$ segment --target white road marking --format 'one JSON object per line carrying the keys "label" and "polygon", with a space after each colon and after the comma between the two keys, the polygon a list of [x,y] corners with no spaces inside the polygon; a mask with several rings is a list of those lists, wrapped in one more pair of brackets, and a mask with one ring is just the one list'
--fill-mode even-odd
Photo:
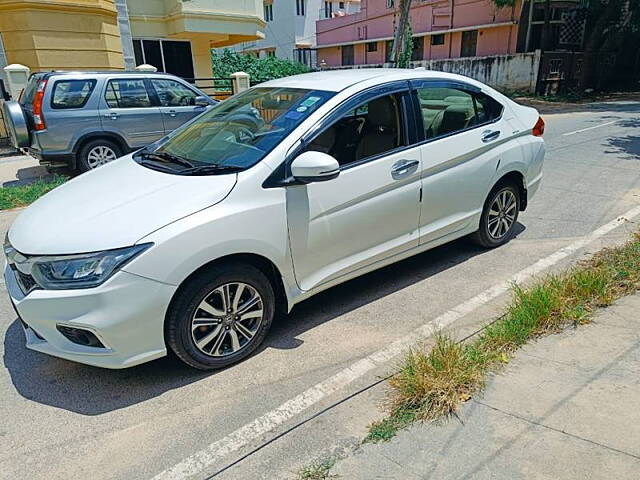
{"label": "white road marking", "polygon": [[568,136],[598,128],[616,123],[619,120],[615,120],[613,121],[607,122],[597,125],[565,133],[563,133],[563,136]]}
{"label": "white road marking", "polygon": [[182,480],[203,472],[227,456],[266,434],[338,390],[348,385],[368,372],[396,357],[408,348],[439,330],[448,326],[509,290],[513,283],[520,283],[549,268],[626,222],[640,215],[640,206],[636,206],[621,216],[565,247],[522,270],[506,281],[492,287],[448,311],[384,348],[360,360],[329,378],[319,383],[267,413],[183,460],[174,466],[156,475],[152,480]]}

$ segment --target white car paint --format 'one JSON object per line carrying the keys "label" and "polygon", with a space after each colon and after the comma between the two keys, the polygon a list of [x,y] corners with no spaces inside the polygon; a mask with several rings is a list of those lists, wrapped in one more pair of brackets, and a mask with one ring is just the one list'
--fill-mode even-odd
{"label": "white car paint", "polygon": [[[167,306],[179,285],[197,269],[224,256],[249,253],[269,260],[280,274],[288,309],[309,296],[354,277],[476,231],[484,201],[496,181],[509,172],[521,173],[530,200],[541,180],[545,143],[530,133],[538,117],[536,110],[518,105],[491,88],[466,77],[431,71],[374,69],[313,73],[266,82],[260,87],[294,87],[338,92],[289,134],[259,163],[243,172],[211,176],[180,176],[154,171],[137,164],[130,155],[73,180],[44,196],[18,216],[7,237],[13,248],[24,255],[54,255],[90,252],[148,243],[154,244],[97,287],[81,290],[35,290],[25,295],[16,283],[12,269],[4,268],[10,295],[21,317],[44,338],[39,339],[27,328],[27,347],[53,355],[106,368],[123,368],[166,354],[163,325]],[[486,128],[481,127],[413,146],[340,172],[337,178],[323,182],[264,189],[263,184],[313,127],[342,103],[367,88],[408,79],[431,79],[461,82],[478,88],[504,106],[502,117],[488,128],[501,130],[499,141],[487,145],[480,140]],[[108,348],[95,351],[72,343],[55,330],[56,324],[81,326],[95,333]],[[415,161],[417,168],[398,181],[388,172],[400,160]]]}

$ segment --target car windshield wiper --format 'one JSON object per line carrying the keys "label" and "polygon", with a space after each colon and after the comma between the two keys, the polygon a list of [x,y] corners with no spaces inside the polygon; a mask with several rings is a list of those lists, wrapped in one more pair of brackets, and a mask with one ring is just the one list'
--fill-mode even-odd
{"label": "car windshield wiper", "polygon": [[181,170],[177,173],[181,175],[191,175],[221,173],[233,173],[245,170],[243,167],[227,165],[221,165],[211,164],[207,165],[196,166],[187,169]]}
{"label": "car windshield wiper", "polygon": [[195,167],[192,162],[183,157],[166,152],[147,152],[143,151],[141,154],[143,158],[156,159],[162,162],[167,163],[172,163],[180,165],[190,169]]}

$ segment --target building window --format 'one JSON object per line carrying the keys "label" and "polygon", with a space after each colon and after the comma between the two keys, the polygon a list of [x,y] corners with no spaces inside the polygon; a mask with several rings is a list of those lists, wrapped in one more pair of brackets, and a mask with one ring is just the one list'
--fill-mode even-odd
{"label": "building window", "polygon": [[478,30],[472,30],[470,31],[463,31],[461,38],[461,57],[469,57],[476,56],[477,40],[478,34]]}
{"label": "building window", "polygon": [[325,1],[324,4],[324,12],[325,18],[329,18],[332,16],[333,10],[333,3],[330,1]]}
{"label": "building window", "polygon": [[190,41],[160,40],[133,39],[135,59],[137,65],[144,64],[148,64],[156,67],[159,71],[173,74],[180,77],[190,79],[194,78],[194,71],[191,45]]}
{"label": "building window", "polygon": [[393,8],[394,6],[394,0],[386,0],[386,4],[387,8]]}
{"label": "building window", "polygon": [[388,63],[393,61],[393,40],[389,40],[385,42],[385,62]]}
{"label": "building window", "polygon": [[377,50],[377,42],[371,42],[367,43],[367,50],[365,50],[369,53],[378,51]]}
{"label": "building window", "polygon": [[294,59],[303,64],[311,68],[315,67],[317,60],[317,50],[310,48],[295,48],[294,51]]}
{"label": "building window", "polygon": [[264,7],[264,15],[265,21],[270,22],[268,21],[273,21],[273,4],[265,4]]}
{"label": "building window", "polygon": [[354,45],[346,45],[341,48],[342,61],[342,65],[354,65]]}
{"label": "building window", "polygon": [[446,35],[442,34],[431,35],[431,45],[434,46],[440,45],[444,45],[445,41],[445,36]]}
{"label": "building window", "polygon": [[296,0],[296,14],[299,16],[304,16],[305,14],[305,0]]}
{"label": "building window", "polygon": [[268,57],[275,57],[276,55],[275,50],[269,50],[266,52]]}
{"label": "building window", "polygon": [[411,61],[419,61],[424,59],[424,37],[413,37],[413,48],[411,56]]}
{"label": "building window", "polygon": [[344,10],[345,6],[345,2],[339,2],[339,9],[340,9]]}

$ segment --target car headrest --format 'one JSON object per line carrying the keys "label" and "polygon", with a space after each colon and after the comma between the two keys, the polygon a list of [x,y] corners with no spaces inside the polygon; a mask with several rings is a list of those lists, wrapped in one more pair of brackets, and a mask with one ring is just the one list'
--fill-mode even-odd
{"label": "car headrest", "polygon": [[377,126],[394,129],[396,128],[396,107],[391,97],[386,96],[384,97],[378,98],[368,103],[368,113],[367,118],[370,123]]}

